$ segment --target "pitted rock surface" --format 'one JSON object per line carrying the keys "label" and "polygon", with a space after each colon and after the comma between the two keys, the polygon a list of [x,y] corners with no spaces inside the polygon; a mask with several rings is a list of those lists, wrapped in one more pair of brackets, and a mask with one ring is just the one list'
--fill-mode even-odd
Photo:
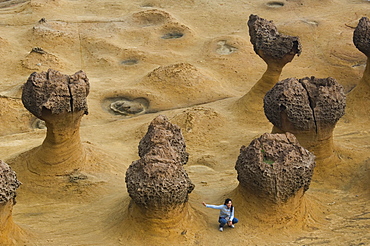
{"label": "pitted rock surface", "polygon": [[185,170],[177,163],[172,160],[155,158],[151,157],[145,157],[132,163],[126,173],[126,185],[131,198],[139,205],[147,208],[149,207],[162,210],[171,209],[171,208],[184,203],[188,200],[188,194],[192,192],[194,186],[190,180]]}
{"label": "pitted rock surface", "polygon": [[186,151],[186,146],[179,127],[170,123],[166,117],[160,115],[153,120],[150,125],[147,133],[140,142],[139,147],[139,156],[142,158],[133,162],[128,169],[126,173],[126,184],[129,195],[137,205],[158,210],[168,210],[186,202],[188,199],[188,194],[192,192],[194,186],[183,167],[186,164],[188,155]]}
{"label": "pitted rock surface", "polygon": [[16,191],[17,189],[21,184],[22,183],[18,181],[16,174],[10,167],[10,166],[1,160],[0,161],[0,204],[6,203],[12,199],[15,199],[16,195]]}
{"label": "pitted rock surface", "polygon": [[138,151],[139,155],[142,159],[145,155],[150,155],[157,156],[160,158],[171,159],[183,165],[187,163],[189,154],[186,151],[186,145],[180,127],[169,122],[166,116],[160,115],[151,122],[148,128],[147,134],[142,138],[139,144]]}
{"label": "pitted rock surface", "polygon": [[369,57],[370,55],[370,20],[366,17],[362,17],[359,21],[358,25],[355,29],[353,36],[353,42],[357,48],[358,49],[367,56]]}
{"label": "pitted rock surface", "polygon": [[84,111],[87,115],[88,109],[86,97],[89,95],[89,81],[86,75],[82,70],[72,75],[65,75],[55,70],[50,69],[46,72],[36,73],[37,72],[32,73],[29,77],[23,88],[22,97],[22,101],[24,105],[31,113],[40,118],[42,117],[42,111],[44,108],[50,110],[52,114],[59,114],[65,112],[71,112]]}
{"label": "pitted rock surface", "polygon": [[272,124],[281,129],[291,129],[305,131],[316,131],[323,128],[334,127],[337,121],[344,115],[346,104],[346,97],[343,90],[343,87],[332,78],[319,79],[314,77],[309,78],[308,77],[297,80],[296,78],[288,78],[277,83],[271,90],[267,92],[264,98],[264,110],[266,116]]}
{"label": "pitted rock surface", "polygon": [[235,168],[238,174],[238,178],[240,185],[255,193],[255,194],[264,196],[271,201],[275,203],[285,202],[292,197],[302,188],[306,191],[309,187],[315,165],[315,156],[307,150],[300,146],[294,135],[290,133],[282,134],[272,134],[266,133],[258,138],[253,140],[248,147],[242,145],[240,152]]}
{"label": "pitted rock surface", "polygon": [[276,27],[272,21],[268,21],[253,14],[249,16],[248,24],[249,30],[250,40],[253,45],[254,49],[257,54],[259,50],[263,51],[265,55],[278,59],[282,59],[285,55],[289,54],[296,55],[294,54],[300,55],[301,51],[301,45],[298,37],[285,35],[279,33]]}

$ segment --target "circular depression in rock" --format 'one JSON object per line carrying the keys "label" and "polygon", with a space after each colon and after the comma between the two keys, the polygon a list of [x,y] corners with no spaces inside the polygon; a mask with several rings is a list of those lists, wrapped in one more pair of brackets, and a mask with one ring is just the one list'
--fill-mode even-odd
{"label": "circular depression in rock", "polygon": [[139,63],[139,60],[137,59],[128,59],[121,61],[122,66],[123,65],[130,66],[135,65]]}
{"label": "circular depression in rock", "polygon": [[177,39],[182,37],[185,35],[181,32],[177,31],[172,31],[174,32],[169,32],[165,34],[160,38],[164,39]]}
{"label": "circular depression in rock", "polygon": [[271,2],[267,2],[266,5],[267,7],[274,8],[279,8],[284,6],[285,4],[283,2],[275,1],[269,1]]}
{"label": "circular depression in rock", "polygon": [[123,97],[119,97],[115,98],[109,98],[105,100],[105,107],[108,108],[108,111],[113,114],[117,115],[130,116],[142,114],[146,112],[149,106],[149,101],[145,98],[139,98],[131,99],[133,100]]}

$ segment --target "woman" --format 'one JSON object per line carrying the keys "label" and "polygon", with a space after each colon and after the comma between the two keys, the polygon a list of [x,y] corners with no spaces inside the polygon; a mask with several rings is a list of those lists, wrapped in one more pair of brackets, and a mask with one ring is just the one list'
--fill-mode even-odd
{"label": "woman", "polygon": [[224,201],[226,202],[222,205],[211,205],[207,204],[204,202],[201,203],[208,208],[210,208],[219,209],[220,211],[219,219],[218,222],[220,223],[219,227],[219,231],[221,231],[222,233],[224,225],[227,224],[229,227],[234,228],[234,224],[238,223],[238,219],[234,217],[234,213],[235,209],[232,204],[232,200],[229,198],[228,198]]}

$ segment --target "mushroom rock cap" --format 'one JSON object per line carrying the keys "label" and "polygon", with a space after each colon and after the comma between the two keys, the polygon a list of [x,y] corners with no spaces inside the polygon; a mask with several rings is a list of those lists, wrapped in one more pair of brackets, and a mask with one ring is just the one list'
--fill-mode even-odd
{"label": "mushroom rock cap", "polygon": [[169,159],[174,159],[178,163],[184,165],[187,163],[189,154],[186,151],[186,145],[180,127],[169,122],[167,117],[162,115],[158,115],[149,125],[148,130],[146,134],[141,140],[139,144],[138,151],[141,158],[147,155],[158,155],[158,157]]}
{"label": "mushroom rock cap", "polygon": [[369,57],[370,55],[370,20],[366,17],[362,17],[359,21],[358,25],[355,29],[353,36],[353,42],[357,48],[359,50],[367,56]]}
{"label": "mushroom rock cap", "polygon": [[272,21],[268,21],[253,14],[249,16],[248,24],[249,30],[250,40],[254,47],[255,52],[259,55],[258,51],[261,50],[265,53],[263,54],[270,56],[274,58],[280,59],[289,54],[296,55],[294,54],[300,55],[302,50],[300,42],[298,37],[285,35],[279,33],[276,27]]}
{"label": "mushroom rock cap", "polygon": [[240,185],[256,194],[264,196],[275,203],[286,202],[289,198],[293,196],[302,188],[306,191],[309,187],[315,165],[315,156],[300,145],[294,135],[290,133],[282,134],[272,134],[266,133],[258,138],[253,140],[248,147],[242,145],[240,152],[235,168],[238,174],[238,178]]}
{"label": "mushroom rock cap", "polygon": [[12,199],[15,199],[16,195],[16,191],[17,189],[21,184],[22,183],[18,181],[16,174],[10,167],[10,166],[1,160],[0,161],[0,204],[8,203],[7,202]]}
{"label": "mushroom rock cap", "polygon": [[150,207],[161,210],[166,210],[178,205],[185,203],[188,199],[188,195],[194,189],[194,185],[190,180],[185,170],[175,162],[171,160],[148,157],[145,157],[132,163],[128,169],[126,175],[126,182],[128,193],[135,203],[146,208]]}
{"label": "mushroom rock cap", "polygon": [[71,76],[62,74],[58,71],[50,69],[46,72],[36,73],[37,72],[32,73],[23,87],[22,98],[22,102],[27,109],[38,118],[42,118],[42,111],[44,108],[50,110],[52,114],[59,114],[65,112],[72,112],[83,111],[88,114],[87,100],[86,99],[89,93],[89,81],[85,73],[82,71],[77,72]]}
{"label": "mushroom rock cap", "polygon": [[147,133],[140,142],[139,147],[139,155],[141,159],[133,162],[127,170],[125,179],[128,192],[135,203],[146,208],[151,207],[162,211],[170,209],[174,206],[185,203],[188,199],[188,195],[194,189],[194,185],[189,178],[183,166],[187,161],[188,155],[185,149],[185,143],[179,127],[168,122],[167,117],[160,115],[153,120],[150,125]]}
{"label": "mushroom rock cap", "polygon": [[282,130],[317,131],[323,128],[334,127],[337,121],[344,115],[346,103],[346,97],[343,90],[343,87],[332,78],[318,79],[314,77],[309,78],[308,77],[297,80],[296,78],[288,78],[277,83],[271,90],[267,92],[264,98],[264,108],[265,114],[271,123]]}

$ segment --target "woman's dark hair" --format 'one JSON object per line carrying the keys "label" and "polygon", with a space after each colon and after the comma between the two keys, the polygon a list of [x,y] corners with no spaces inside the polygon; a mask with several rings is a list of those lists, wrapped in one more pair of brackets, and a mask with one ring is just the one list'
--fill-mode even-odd
{"label": "woman's dark hair", "polygon": [[[228,204],[231,200],[231,202],[233,201],[229,198],[225,199],[224,205]],[[233,204],[230,208],[230,212],[234,211],[233,210]]]}

